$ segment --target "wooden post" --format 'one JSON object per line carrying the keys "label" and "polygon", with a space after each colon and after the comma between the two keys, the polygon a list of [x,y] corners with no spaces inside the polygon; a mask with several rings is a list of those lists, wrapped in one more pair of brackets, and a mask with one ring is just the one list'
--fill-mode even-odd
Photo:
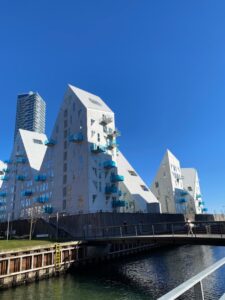
{"label": "wooden post", "polygon": [[30,241],[32,238],[32,232],[33,218],[33,212],[32,210],[31,215],[30,226],[29,239]]}
{"label": "wooden post", "polygon": [[7,242],[9,238],[9,227],[10,217],[10,213],[8,213],[8,217],[7,228]]}

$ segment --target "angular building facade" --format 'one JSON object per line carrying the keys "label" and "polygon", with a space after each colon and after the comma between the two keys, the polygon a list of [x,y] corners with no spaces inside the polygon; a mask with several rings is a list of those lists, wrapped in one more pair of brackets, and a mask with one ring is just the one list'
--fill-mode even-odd
{"label": "angular building facade", "polygon": [[17,101],[16,120],[14,138],[15,141],[19,129],[23,129],[40,133],[44,133],[45,131],[45,122],[46,108],[46,104],[45,102],[38,93],[30,92],[29,93],[23,94],[18,95]]}
{"label": "angular building facade", "polygon": [[27,218],[33,215],[42,216],[53,213],[75,214],[101,212],[160,212],[160,205],[158,201],[137,173],[127,161],[118,148],[117,139],[120,135],[115,126],[115,116],[109,107],[97,96],[69,85],[59,112],[51,136],[48,140],[44,134],[20,129],[16,138],[13,151],[8,163],[8,173],[1,178],[2,184],[1,192],[4,193],[5,209],[5,216],[9,213],[12,219]]}
{"label": "angular building facade", "polygon": [[161,204],[162,212],[165,213],[171,213],[194,214],[199,214],[207,212],[207,208],[204,207],[204,203],[201,196],[200,187],[197,171],[192,168],[181,168],[179,160],[168,150],[167,150],[163,158],[154,180],[151,186],[151,190]]}

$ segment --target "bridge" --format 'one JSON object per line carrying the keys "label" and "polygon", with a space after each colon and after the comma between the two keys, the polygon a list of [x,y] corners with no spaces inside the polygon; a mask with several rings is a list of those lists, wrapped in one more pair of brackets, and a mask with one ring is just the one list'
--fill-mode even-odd
{"label": "bridge", "polygon": [[182,245],[186,244],[215,245],[225,245],[225,222],[193,222],[194,226],[191,233],[187,234],[189,229],[187,223],[181,222],[177,223],[164,223],[142,224],[142,223],[131,225],[124,224],[119,226],[90,227],[85,233],[84,231],[83,239],[89,244],[96,245],[100,244],[130,241],[135,241],[137,240],[152,243],[156,243],[161,245],[165,244]]}

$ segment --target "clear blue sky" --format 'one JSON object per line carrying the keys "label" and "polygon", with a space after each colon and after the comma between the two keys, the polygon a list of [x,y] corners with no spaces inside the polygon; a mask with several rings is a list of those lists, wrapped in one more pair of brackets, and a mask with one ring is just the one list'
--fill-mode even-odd
{"label": "clear blue sky", "polygon": [[103,98],[116,114],[117,127],[123,132],[120,141],[120,148],[148,184],[152,181],[164,153],[168,147],[180,160],[183,167],[197,167],[200,176],[202,193],[210,211],[225,209],[225,1],[218,1],[144,0],[53,0],[22,0],[18,1],[1,1],[0,8],[0,125],[0,159],[8,158],[12,147],[17,94],[31,90],[38,91],[47,103],[47,134],[51,132],[67,83],[74,85],[96,94]]}

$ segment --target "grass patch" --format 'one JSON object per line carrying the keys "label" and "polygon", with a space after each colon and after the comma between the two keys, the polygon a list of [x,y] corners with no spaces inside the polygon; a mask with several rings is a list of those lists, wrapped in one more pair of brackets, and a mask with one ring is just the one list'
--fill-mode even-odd
{"label": "grass patch", "polygon": [[40,246],[48,244],[50,244],[53,242],[46,240],[12,240],[6,241],[8,240],[0,240],[0,252],[7,250],[11,250],[19,248],[24,248],[29,247]]}

